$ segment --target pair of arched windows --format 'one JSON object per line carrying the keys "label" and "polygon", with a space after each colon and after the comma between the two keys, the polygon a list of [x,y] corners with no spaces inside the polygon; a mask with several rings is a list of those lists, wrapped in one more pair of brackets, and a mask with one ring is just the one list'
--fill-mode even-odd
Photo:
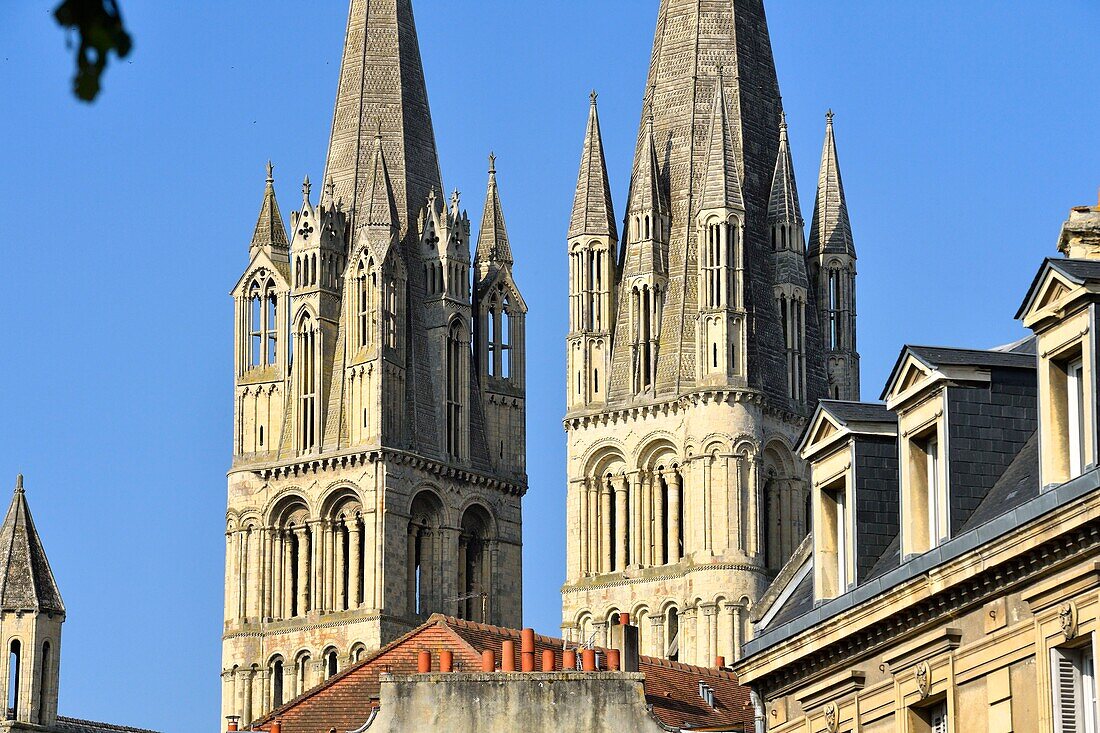
{"label": "pair of arched windows", "polygon": [[307,312],[302,315],[298,322],[296,333],[295,354],[299,401],[298,422],[298,444],[301,451],[313,450],[317,444],[318,373],[318,358],[319,334],[313,317]]}
{"label": "pair of arched windows", "polygon": [[366,262],[360,262],[357,270],[355,284],[355,301],[357,334],[358,346],[363,347],[371,345],[375,342],[377,326],[377,315],[379,303],[378,278],[373,259]]}
{"label": "pair of arched windows", "polygon": [[248,299],[249,303],[250,335],[249,366],[254,367],[275,365],[277,360],[278,326],[278,298],[274,281],[269,279],[264,283],[254,280],[249,289]]}
{"label": "pair of arched windows", "polygon": [[652,387],[655,378],[657,354],[657,344],[660,328],[660,319],[663,303],[663,294],[660,288],[651,288],[647,283],[633,288],[631,292],[631,321],[633,326],[634,392],[639,393]]}
{"label": "pair of arched windows", "polygon": [[[9,646],[8,682],[7,699],[7,709],[6,720],[24,720],[20,718],[21,713],[20,708],[24,701],[22,700],[23,646],[20,640],[12,639]],[[39,710],[38,714],[39,720],[26,720],[35,723],[41,722],[45,710],[51,693],[49,688],[51,659],[51,646],[49,641],[44,641],[42,645],[42,654],[39,665],[39,686],[38,690]]]}
{"label": "pair of arched windows", "polygon": [[778,300],[784,348],[787,355],[787,372],[788,396],[793,399],[802,400],[806,397],[805,380],[805,305],[804,298],[797,295],[781,295]]}
{"label": "pair of arched windows", "polygon": [[715,221],[706,226],[703,233],[703,240],[700,244],[702,275],[700,286],[703,307],[715,309],[732,307],[734,299],[734,274],[738,234],[737,224]]}

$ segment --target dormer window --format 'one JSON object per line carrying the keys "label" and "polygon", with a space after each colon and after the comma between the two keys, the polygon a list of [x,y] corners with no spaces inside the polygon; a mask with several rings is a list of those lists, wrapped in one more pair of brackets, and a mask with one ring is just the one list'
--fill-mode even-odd
{"label": "dormer window", "polygon": [[940,450],[941,445],[936,427],[908,440],[908,517],[903,524],[910,536],[905,550],[906,554],[920,554],[936,547],[949,536],[948,511]]}
{"label": "dormer window", "polygon": [[1082,359],[1075,359],[1067,364],[1065,369],[1066,379],[1065,399],[1066,407],[1067,446],[1069,478],[1073,478],[1083,473],[1085,468],[1085,446],[1084,442],[1085,428],[1085,383]]}
{"label": "dormer window", "polygon": [[854,554],[852,550],[853,529],[851,520],[852,504],[846,473],[819,489],[816,516],[813,521],[815,528],[815,564],[817,568],[815,583],[815,596],[821,600],[833,598],[846,592],[854,580]]}

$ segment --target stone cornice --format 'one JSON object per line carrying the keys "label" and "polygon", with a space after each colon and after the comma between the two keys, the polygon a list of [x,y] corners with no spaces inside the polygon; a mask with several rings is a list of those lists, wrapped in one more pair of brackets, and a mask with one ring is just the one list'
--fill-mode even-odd
{"label": "stone cornice", "polygon": [[525,496],[528,487],[525,480],[521,482],[508,481],[463,467],[434,460],[405,450],[373,447],[331,452],[313,456],[302,456],[259,465],[236,465],[228,473],[250,472],[265,480],[276,479],[313,474],[332,469],[371,465],[382,462],[406,465],[431,473],[441,478],[450,478],[485,487],[512,496]]}
{"label": "stone cornice", "polygon": [[700,405],[742,403],[760,407],[768,416],[800,426],[807,422],[807,417],[773,406],[764,393],[753,389],[727,388],[699,388],[688,393],[666,399],[618,406],[609,406],[599,410],[568,414],[562,422],[566,432],[595,425],[607,425],[655,416],[676,415],[680,410]]}
{"label": "stone cornice", "polygon": [[563,585],[561,591],[562,595],[583,593],[602,589],[635,585],[639,583],[658,582],[679,579],[698,572],[725,571],[738,571],[756,573],[766,577],[766,571],[759,566],[747,563],[714,563],[710,564],[692,564],[684,566],[671,566],[651,569],[661,571],[651,574],[644,573],[648,568],[637,574],[633,570],[587,577],[570,581]]}

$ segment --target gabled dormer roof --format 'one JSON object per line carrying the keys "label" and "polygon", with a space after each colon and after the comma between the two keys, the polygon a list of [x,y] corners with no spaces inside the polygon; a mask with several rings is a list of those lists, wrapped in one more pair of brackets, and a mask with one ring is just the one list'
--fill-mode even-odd
{"label": "gabled dormer roof", "polygon": [[738,164],[731,126],[729,120],[722,70],[719,68],[713,107],[711,112],[710,131],[706,171],[699,210],[730,209],[743,212],[745,208],[738,168]]}
{"label": "gabled dormer roof", "polygon": [[897,435],[897,416],[882,403],[825,400],[821,399],[800,441],[798,451],[805,458],[818,453],[854,434],[877,435]]}
{"label": "gabled dormer roof", "polygon": [[274,191],[273,164],[269,161],[267,165],[267,176],[261,210],[254,231],[250,247],[250,253],[254,256],[257,251],[263,251],[269,254],[276,253],[285,254],[289,248],[289,244],[285,228]]}
{"label": "gabled dormer roof", "polygon": [[946,379],[971,379],[992,368],[1036,369],[1036,358],[1034,354],[1020,351],[966,349],[962,348],[917,346],[907,345],[901,351],[880,398],[886,401],[891,407],[915,394],[931,383]]}
{"label": "gabled dormer roof", "polygon": [[4,611],[35,611],[64,614],[65,607],[28,507],[23,486],[23,478],[21,474],[17,479],[13,498],[0,531],[0,608]]}
{"label": "gabled dormer roof", "polygon": [[489,160],[489,176],[488,187],[475,256],[476,262],[482,266],[491,264],[512,266],[514,262],[509,240],[497,184],[495,162],[495,156],[491,154]]}
{"label": "gabled dormer roof", "polygon": [[1028,290],[1027,294],[1016,315],[1028,327],[1057,310],[1084,293],[1100,294],[1100,260],[1046,258],[1041,266]]}
{"label": "gabled dormer roof", "polygon": [[617,239],[616,225],[597,108],[597,94],[592,91],[590,109],[572,213],[568,234],[569,239],[586,235],[607,237]]}
{"label": "gabled dormer roof", "polygon": [[375,150],[371,171],[366,181],[366,204],[360,215],[359,226],[394,228],[399,227],[400,221],[396,202],[386,160],[380,129],[375,139]]}

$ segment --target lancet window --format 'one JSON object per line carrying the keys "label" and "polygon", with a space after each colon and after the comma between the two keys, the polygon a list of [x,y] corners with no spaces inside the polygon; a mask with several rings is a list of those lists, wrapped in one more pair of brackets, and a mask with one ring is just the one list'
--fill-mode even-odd
{"label": "lancet window", "polygon": [[638,393],[648,390],[653,386],[656,371],[658,342],[660,334],[660,316],[663,304],[663,293],[659,288],[645,284],[633,287],[631,293],[631,318],[634,334],[633,352],[634,392]]}
{"label": "lancet window", "polygon": [[446,356],[446,427],[448,455],[453,459],[461,459],[465,457],[465,445],[466,437],[464,428],[467,410],[469,343],[465,327],[459,319],[452,322],[448,332]]}
{"label": "lancet window", "polygon": [[251,284],[248,291],[249,343],[249,367],[270,366],[276,364],[277,358],[278,330],[278,298],[274,280],[268,279],[265,283],[255,279]]}
{"label": "lancet window", "polygon": [[318,358],[319,336],[314,319],[306,312],[299,320],[296,332],[295,354],[297,361],[296,367],[299,399],[298,424],[298,446],[300,451],[309,451],[317,448],[318,401],[317,397],[319,376],[317,365]]}

